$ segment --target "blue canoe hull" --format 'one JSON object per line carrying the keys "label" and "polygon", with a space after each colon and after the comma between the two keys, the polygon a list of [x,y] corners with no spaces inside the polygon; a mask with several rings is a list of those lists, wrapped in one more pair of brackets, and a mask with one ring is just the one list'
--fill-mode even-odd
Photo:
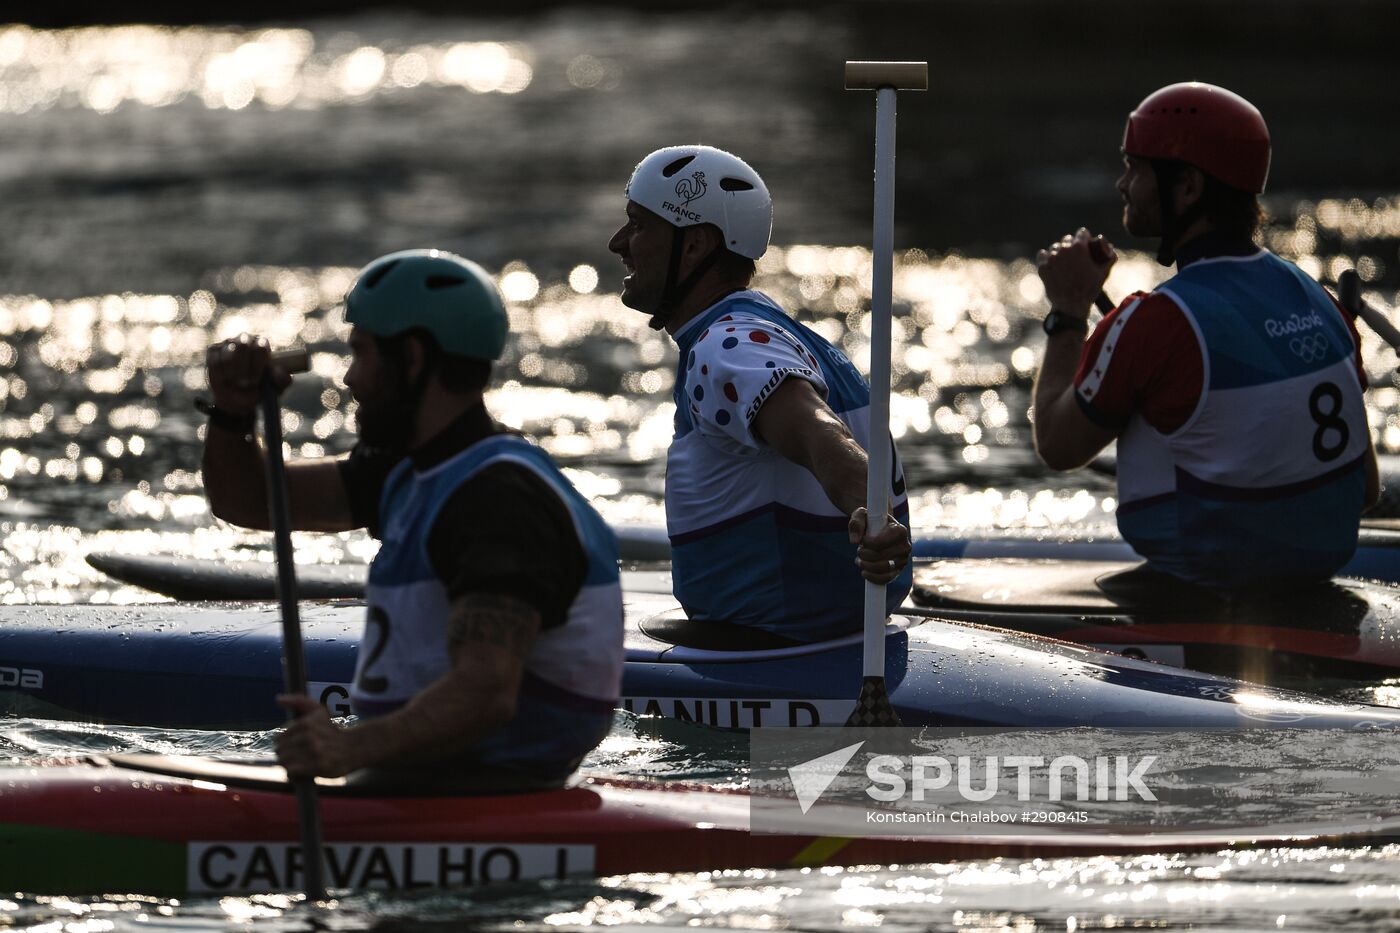
{"label": "blue canoe hull", "polygon": [[[1226,728],[1273,726],[1305,728],[1400,728],[1400,709],[1339,704],[1027,635],[940,619],[904,618],[887,633],[887,678],[893,703],[907,725],[1091,726]],[[243,603],[193,606],[176,604],[123,607],[6,607],[0,634],[0,712],[104,722],[202,728],[269,728],[283,720],[272,698],[281,688],[279,616],[273,604]],[[674,599],[658,594],[630,594],[623,709],[726,727],[837,725],[845,721],[861,683],[860,637],[854,636],[825,644],[737,651],[678,646],[648,634],[647,621],[678,615]],[[337,714],[349,713],[346,699],[362,625],[363,607],[352,602],[310,603],[302,611],[311,692]]]}

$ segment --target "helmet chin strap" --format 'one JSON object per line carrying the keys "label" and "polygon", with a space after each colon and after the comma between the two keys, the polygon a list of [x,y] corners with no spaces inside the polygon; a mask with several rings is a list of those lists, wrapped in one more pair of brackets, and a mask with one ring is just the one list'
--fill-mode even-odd
{"label": "helmet chin strap", "polygon": [[1205,213],[1203,199],[1199,199],[1178,215],[1175,210],[1174,197],[1174,187],[1184,167],[1182,163],[1166,160],[1153,160],[1153,166],[1157,181],[1161,237],[1158,251],[1155,257],[1159,264],[1169,267],[1175,264],[1176,258],[1175,254],[1180,236]]}
{"label": "helmet chin strap", "polygon": [[684,229],[673,227],[670,255],[665,285],[648,325],[655,330],[664,329],[677,308],[714,264],[719,260],[724,250],[722,246],[714,248],[703,258],[683,281],[677,282],[683,250]]}

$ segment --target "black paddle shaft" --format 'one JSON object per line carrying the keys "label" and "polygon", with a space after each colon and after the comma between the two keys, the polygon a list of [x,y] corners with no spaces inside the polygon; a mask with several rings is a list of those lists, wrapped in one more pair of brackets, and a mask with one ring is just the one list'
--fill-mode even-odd
{"label": "black paddle shaft", "polygon": [[[305,694],[307,686],[306,664],[300,626],[285,465],[282,453],[281,413],[278,388],[269,376],[265,376],[262,385],[263,418],[269,511],[274,534],[278,595],[282,612],[284,683],[287,693]],[[297,798],[307,898],[312,901],[323,899],[325,894],[323,863],[323,837],[318,798],[313,778],[291,779]],[[297,715],[289,711],[289,720]]]}
{"label": "black paddle shaft", "polygon": [[[1109,260],[1108,249],[1100,238],[1090,241],[1089,251],[1092,259],[1101,264]],[[1104,316],[1110,313],[1115,307],[1114,303],[1107,295],[1105,291],[1100,290],[1094,299],[1093,304]]]}
{"label": "black paddle shaft", "polygon": [[[305,693],[308,686],[303,643],[301,635],[289,506],[287,494],[286,471],[282,451],[281,413],[277,387],[265,379],[263,389],[263,417],[266,448],[267,496],[274,538],[277,590],[282,612],[284,659],[284,687],[288,693]],[[289,718],[295,718],[295,713],[289,713]]]}

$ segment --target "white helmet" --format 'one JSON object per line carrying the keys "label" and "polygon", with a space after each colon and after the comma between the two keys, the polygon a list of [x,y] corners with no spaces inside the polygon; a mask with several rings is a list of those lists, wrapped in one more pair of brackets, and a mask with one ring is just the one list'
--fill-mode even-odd
{"label": "white helmet", "polygon": [[734,155],[709,146],[693,145],[663,148],[648,155],[636,167],[626,189],[626,197],[678,227],[710,223],[722,230],[728,251],[757,260],[767,249],[772,227],[772,201],[764,182],[750,166]]}

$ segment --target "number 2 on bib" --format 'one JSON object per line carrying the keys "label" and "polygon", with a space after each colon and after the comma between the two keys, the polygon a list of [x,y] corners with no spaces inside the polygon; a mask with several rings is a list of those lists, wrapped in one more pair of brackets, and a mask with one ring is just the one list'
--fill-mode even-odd
{"label": "number 2 on bib", "polygon": [[390,621],[388,615],[380,606],[370,606],[368,613],[365,639],[368,644],[372,636],[371,632],[377,634],[377,639],[364,658],[357,675],[356,687],[366,693],[383,693],[388,687],[388,677],[370,675],[370,669],[379,659],[387,646],[390,635]]}

